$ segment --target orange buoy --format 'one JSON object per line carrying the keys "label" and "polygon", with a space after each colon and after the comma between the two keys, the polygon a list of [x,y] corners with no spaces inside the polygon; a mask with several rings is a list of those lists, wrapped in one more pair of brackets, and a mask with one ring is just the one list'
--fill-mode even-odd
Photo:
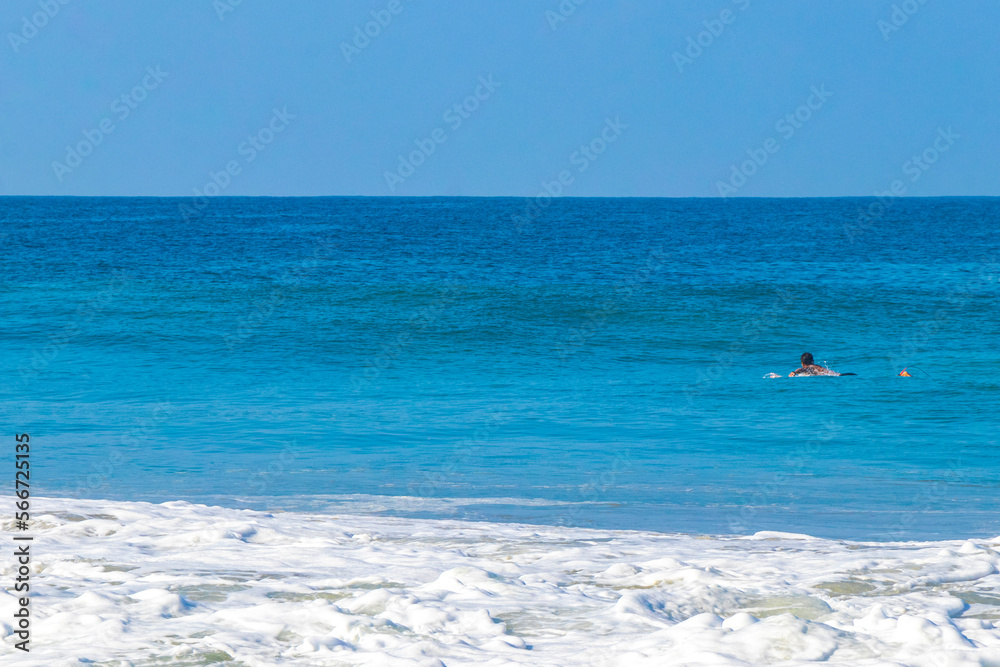
{"label": "orange buoy", "polygon": [[912,377],[907,371],[905,367],[898,375],[900,376],[907,377]]}

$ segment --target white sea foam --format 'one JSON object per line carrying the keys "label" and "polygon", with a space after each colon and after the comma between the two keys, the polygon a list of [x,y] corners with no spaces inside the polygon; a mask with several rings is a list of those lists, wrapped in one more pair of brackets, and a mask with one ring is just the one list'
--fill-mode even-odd
{"label": "white sea foam", "polygon": [[[796,534],[769,532],[746,538],[673,535],[437,520],[253,512],[175,502],[159,504],[37,498],[32,548],[32,653],[13,649],[14,595],[0,591],[0,662],[23,665],[278,665],[792,665],[818,661],[839,665],[1000,665],[1000,539],[879,544],[824,540]],[[13,559],[9,553],[0,559],[4,584],[13,581]]]}
{"label": "white sea foam", "polygon": [[321,511],[325,513],[347,513],[376,514],[386,512],[430,512],[436,515],[446,515],[478,506],[508,505],[518,507],[552,507],[602,504],[598,502],[564,501],[538,498],[494,497],[479,498],[475,497],[450,497],[354,494],[315,494],[306,496],[279,496],[225,497],[226,502],[231,500],[246,506],[263,506],[291,511]]}

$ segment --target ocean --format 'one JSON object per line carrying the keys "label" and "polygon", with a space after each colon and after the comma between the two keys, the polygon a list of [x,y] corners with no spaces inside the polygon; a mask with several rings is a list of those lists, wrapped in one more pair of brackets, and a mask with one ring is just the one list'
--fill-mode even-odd
{"label": "ocean", "polygon": [[[1000,537],[1000,347],[1000,198],[671,199],[358,198],[64,198],[0,197],[5,288],[0,293],[0,398],[13,461],[13,433],[31,434],[31,486],[40,539],[50,540],[52,596],[124,642],[123,626],[150,628],[129,640],[174,664],[273,664],[277,656],[357,665],[381,654],[391,664],[637,664],[700,632],[700,649],[751,665],[839,658],[919,664],[934,652],[892,653],[907,642],[964,651],[990,646],[1000,662]],[[788,378],[803,352],[848,377]],[[325,539],[333,556],[302,561],[292,577],[283,544],[308,551]],[[83,636],[36,664],[97,650]],[[603,637],[591,661],[567,657],[594,632]],[[308,633],[294,628],[319,605],[333,616]],[[163,642],[156,618],[169,618],[185,641]],[[38,627],[57,638],[70,630],[57,613]],[[371,558],[368,569],[345,554],[358,543]],[[727,653],[720,648],[741,632],[759,634]],[[703,664],[693,650],[675,655],[677,664]],[[566,622],[541,621],[537,604]],[[673,581],[684,582],[684,594],[664,594]],[[842,634],[863,626],[872,641]],[[87,659],[125,659],[110,649]]]}

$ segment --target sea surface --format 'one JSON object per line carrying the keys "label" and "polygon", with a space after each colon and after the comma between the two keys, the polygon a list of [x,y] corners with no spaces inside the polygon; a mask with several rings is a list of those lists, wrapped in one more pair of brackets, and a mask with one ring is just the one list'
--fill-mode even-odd
{"label": "sea surface", "polygon": [[[0,468],[11,471],[14,432],[31,434],[33,493],[48,497],[160,502],[183,501],[234,508],[652,531],[723,536],[778,531],[871,542],[989,538],[1000,534],[1000,198],[684,199],[555,199],[477,198],[58,198],[1,197],[0,408],[9,446]],[[849,377],[787,378],[803,352]]]}

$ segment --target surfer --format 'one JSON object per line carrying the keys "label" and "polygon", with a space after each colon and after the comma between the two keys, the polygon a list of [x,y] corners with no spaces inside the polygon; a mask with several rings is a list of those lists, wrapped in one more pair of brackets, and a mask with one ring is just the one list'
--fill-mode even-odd
{"label": "surfer", "polygon": [[800,359],[802,366],[789,374],[789,377],[800,376],[836,376],[842,375],[825,367],[815,364],[812,354],[807,352],[801,355]]}
{"label": "surfer", "polygon": [[[800,358],[802,366],[788,374],[789,377],[802,376],[855,376],[855,373],[839,373],[828,368],[815,364],[811,353],[803,353]],[[764,378],[779,378],[782,376],[773,372],[764,376]]]}

